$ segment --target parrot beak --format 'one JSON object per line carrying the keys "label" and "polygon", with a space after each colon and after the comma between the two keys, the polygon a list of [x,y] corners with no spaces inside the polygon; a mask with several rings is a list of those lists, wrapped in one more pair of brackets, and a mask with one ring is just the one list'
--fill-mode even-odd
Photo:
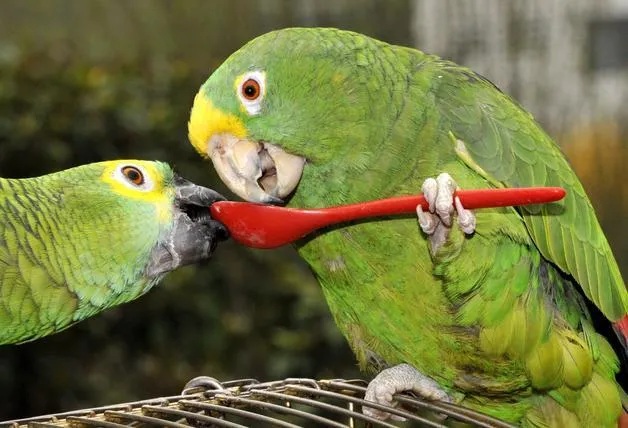
{"label": "parrot beak", "polygon": [[226,240],[229,236],[227,229],[219,222],[211,218],[209,207],[214,202],[226,200],[223,196],[211,189],[196,185],[176,174],[174,179],[175,193],[173,226],[153,249],[146,270],[146,276],[153,278],[163,275],[179,267],[208,260],[211,256],[216,247],[218,242]]}
{"label": "parrot beak", "polygon": [[175,212],[183,214],[189,218],[191,222],[199,225],[212,223],[216,230],[216,238],[219,240],[224,240],[228,238],[228,233],[226,228],[220,223],[211,219],[209,207],[216,201],[226,201],[226,198],[214,190],[201,186],[197,185],[176,174],[174,178],[175,192]]}
{"label": "parrot beak", "polygon": [[227,200],[226,198],[217,192],[211,189],[197,185],[182,177],[175,174],[174,180],[175,190],[175,202],[180,206],[190,205],[207,208],[214,202]]}
{"label": "parrot beak", "polygon": [[260,203],[283,204],[285,198],[291,194],[297,186],[301,177],[305,163],[304,158],[286,152],[278,146],[270,143],[237,138],[231,134],[222,133],[212,136],[208,142],[207,151],[220,178],[233,192],[247,201]]}

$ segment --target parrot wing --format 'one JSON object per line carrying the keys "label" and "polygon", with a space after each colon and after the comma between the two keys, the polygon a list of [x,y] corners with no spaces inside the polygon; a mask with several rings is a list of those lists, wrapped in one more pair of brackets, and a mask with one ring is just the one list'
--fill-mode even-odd
{"label": "parrot wing", "polygon": [[[0,344],[19,343],[37,338],[68,327],[73,323],[73,315],[76,308],[76,295],[69,291],[59,274],[45,269],[43,259],[50,261],[54,256],[43,244],[40,236],[44,234],[32,213],[27,213],[20,204],[30,202],[29,197],[17,196],[12,192],[5,192],[9,185],[0,181],[0,211],[2,215],[0,222]],[[54,262],[47,265],[55,266]]]}
{"label": "parrot wing", "polygon": [[585,294],[611,321],[619,321],[628,312],[628,293],[613,255],[585,191],[559,148],[526,111],[489,81],[468,69],[443,61],[438,69],[431,91],[454,139],[461,140],[465,146],[457,151],[469,166],[485,176],[495,186],[519,187],[534,186],[561,186],[567,190],[566,198],[558,203],[517,208],[535,244],[543,256],[577,281]]}

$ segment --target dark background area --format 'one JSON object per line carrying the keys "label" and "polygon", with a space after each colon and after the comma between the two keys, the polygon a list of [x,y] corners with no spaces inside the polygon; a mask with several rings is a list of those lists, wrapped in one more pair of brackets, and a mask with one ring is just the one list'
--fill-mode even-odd
{"label": "dark background area", "polygon": [[[476,7],[458,8],[454,2],[434,0],[344,1],[273,0],[151,1],[6,1],[0,2],[0,177],[29,177],[95,161],[118,158],[158,159],[168,161],[185,177],[229,195],[207,162],[202,161],[187,141],[187,120],[193,97],[208,75],[232,52],[255,36],[283,26],[334,26],[359,31],[393,43],[415,46],[469,65],[515,95],[559,141],[589,191],[625,276],[628,272],[628,189],[623,178],[628,159],[628,140],[625,128],[628,98],[628,64],[611,58],[623,51],[605,21],[624,32],[627,14],[613,7],[614,1],[603,1],[593,10],[580,1],[531,1],[538,9],[520,10],[515,1],[471,0]],[[0,420],[178,393],[188,380],[203,373],[224,380],[253,377],[264,380],[292,377],[359,377],[352,354],[334,326],[318,285],[290,247],[272,251],[250,250],[229,242],[221,245],[208,265],[187,267],[168,276],[160,286],[141,299],[106,312],[54,336],[20,346],[0,346]],[[548,61],[564,52],[571,53],[561,64]],[[555,36],[548,28],[563,28],[564,37]],[[563,15],[560,6],[574,8]]]}

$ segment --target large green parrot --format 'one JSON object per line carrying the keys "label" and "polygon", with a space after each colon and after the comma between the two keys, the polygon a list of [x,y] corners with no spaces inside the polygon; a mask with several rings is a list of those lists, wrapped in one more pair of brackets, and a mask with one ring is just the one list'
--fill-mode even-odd
{"label": "large green parrot", "polygon": [[[333,29],[285,29],[258,37],[233,54],[208,79],[195,98],[189,125],[190,141],[202,155],[210,157],[219,175],[236,194],[252,202],[282,203],[301,208],[322,207],[423,192],[430,203],[430,212],[418,211],[419,223],[410,217],[363,222],[328,229],[298,242],[297,249],[317,276],[333,316],[364,369],[382,372],[369,384],[367,399],[387,404],[395,392],[411,389],[429,398],[451,400],[523,426],[580,427],[615,427],[622,411],[622,391],[615,378],[620,366],[616,352],[625,353],[625,336],[617,323],[616,351],[595,328],[592,315],[601,313],[605,323],[621,321],[628,311],[628,294],[615,260],[583,188],[557,146],[526,111],[487,80],[467,68],[407,47],[393,46],[359,34]],[[521,208],[487,209],[472,213],[452,196],[458,185],[462,188],[561,186],[569,192],[562,203]],[[366,411],[383,418],[380,412]]]}
{"label": "large green parrot", "polygon": [[209,218],[207,207],[213,202],[224,198],[213,190],[195,185],[179,176],[165,163],[134,160],[117,160],[86,165],[35,178],[23,179],[0,179],[0,338],[0,344],[19,343],[49,335],[115,305],[125,303],[144,294],[160,281],[165,274],[180,266],[209,259],[218,241],[226,238],[226,232],[221,224]]}

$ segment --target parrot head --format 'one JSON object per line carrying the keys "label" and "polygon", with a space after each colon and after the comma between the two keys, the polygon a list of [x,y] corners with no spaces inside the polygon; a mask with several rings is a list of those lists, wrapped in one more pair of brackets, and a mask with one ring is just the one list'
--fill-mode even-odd
{"label": "parrot head", "polygon": [[115,160],[84,165],[39,177],[0,180],[0,194],[2,201],[0,227],[0,272],[3,309],[0,313],[0,344],[22,343],[55,333],[111,307],[133,300],[147,292],[169,272],[181,266],[208,260],[219,240],[227,239],[226,228],[209,216],[209,205],[224,198],[213,190],[196,185],[174,173],[167,163],[136,160]]}
{"label": "parrot head", "polygon": [[223,225],[210,218],[208,207],[215,201],[224,200],[223,196],[212,190],[195,184],[176,174],[167,163],[136,160],[116,160],[85,165],[55,174],[64,197],[64,208],[76,222],[74,239],[94,242],[94,246],[101,246],[104,241],[117,248],[117,259],[120,265],[142,267],[143,275],[149,278],[156,278],[181,266],[201,261],[209,258],[218,241],[226,239],[228,235]]}
{"label": "parrot head", "polygon": [[382,97],[390,97],[389,90],[372,78],[372,48],[389,45],[356,33],[332,29],[292,28],[268,33],[253,40],[229,57],[203,84],[195,98],[189,121],[189,139],[200,154],[211,159],[218,174],[233,192],[248,201],[280,204],[309,182],[325,182],[327,191],[352,187],[346,177],[359,175],[360,169],[368,168],[377,162],[377,146],[385,137],[387,114],[380,114]]}
{"label": "parrot head", "polygon": [[159,282],[165,274],[181,266],[209,259],[218,241],[226,239],[227,233],[223,226],[209,217],[209,205],[224,198],[213,190],[196,185],[179,176],[165,163],[136,160],[117,160],[89,164],[34,178],[0,180],[0,195],[3,202],[0,223],[0,272],[3,309],[0,313],[0,344],[21,343],[57,332],[113,306],[130,301],[144,294]]}

